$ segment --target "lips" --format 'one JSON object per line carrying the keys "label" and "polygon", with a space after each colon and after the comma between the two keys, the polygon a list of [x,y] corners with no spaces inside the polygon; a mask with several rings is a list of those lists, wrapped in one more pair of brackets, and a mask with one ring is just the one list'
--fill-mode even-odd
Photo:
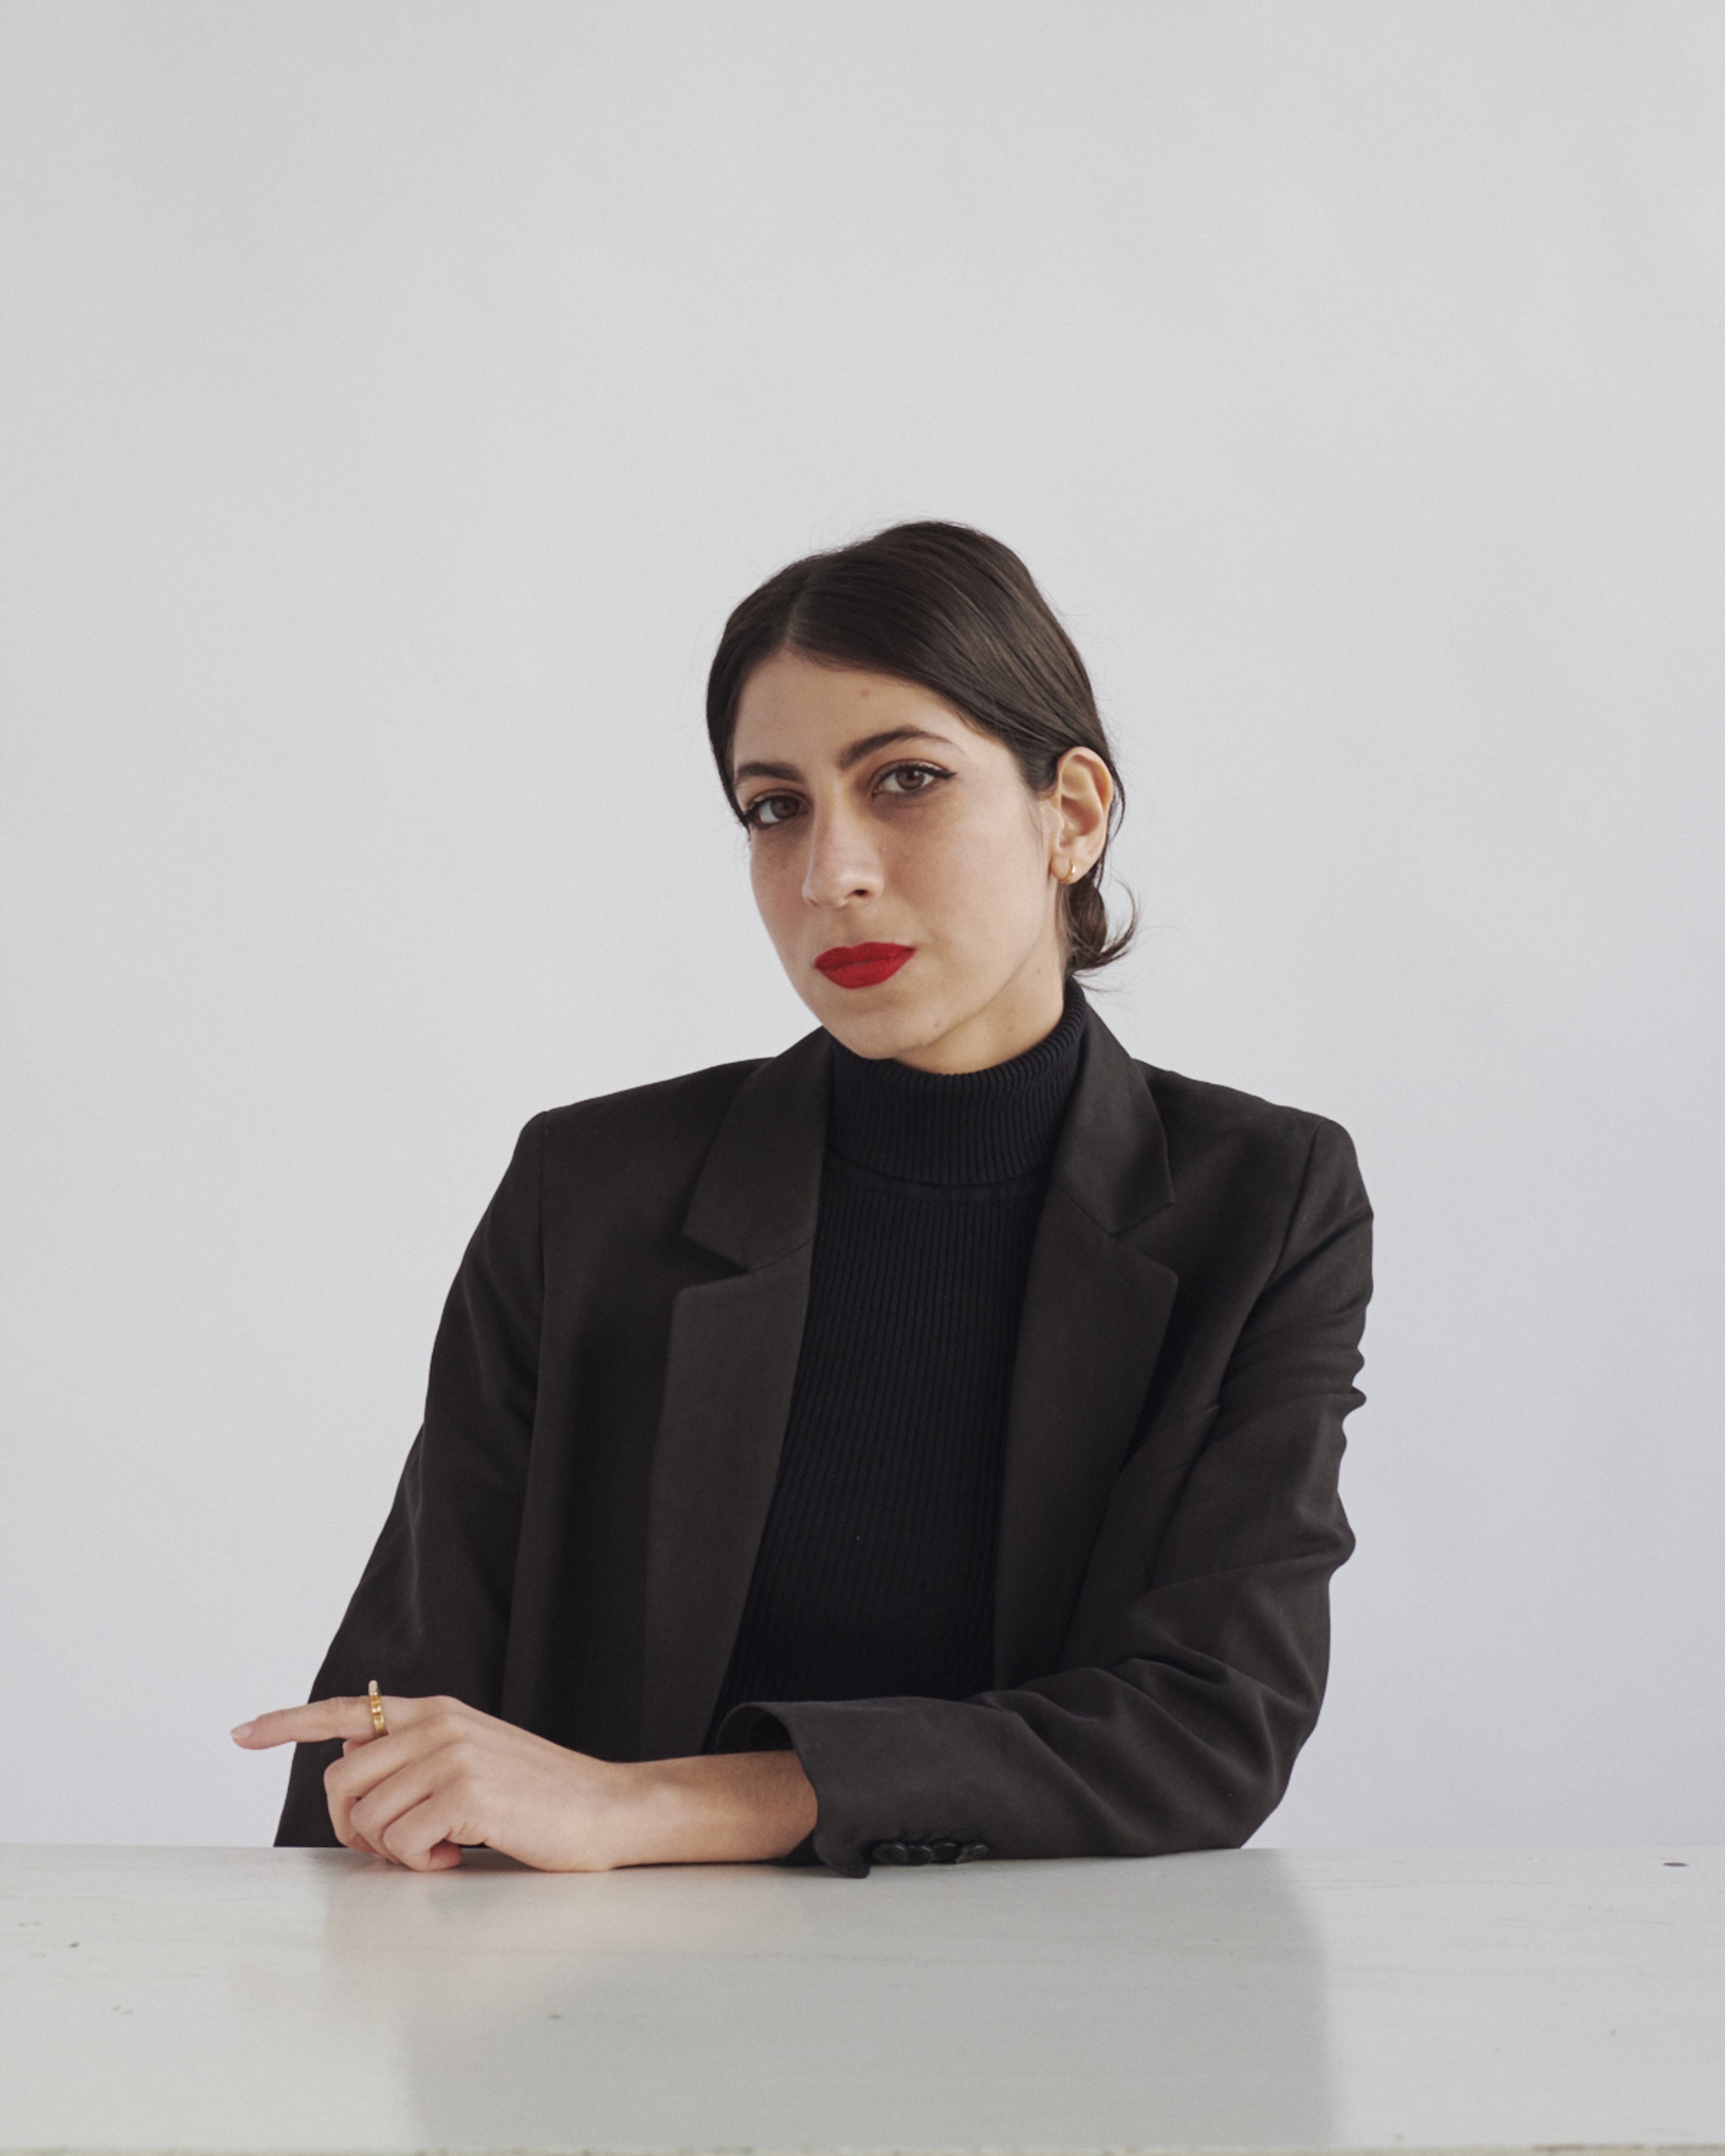
{"label": "lips", "polygon": [[863,942],[850,946],[832,947],[819,955],[814,962],[818,970],[836,985],[851,990],[878,985],[894,976],[913,955],[914,947],[884,942]]}

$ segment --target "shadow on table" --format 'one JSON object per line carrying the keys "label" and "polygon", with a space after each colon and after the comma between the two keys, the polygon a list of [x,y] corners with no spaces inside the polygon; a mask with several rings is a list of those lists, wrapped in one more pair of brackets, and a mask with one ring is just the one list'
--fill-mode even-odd
{"label": "shadow on table", "polygon": [[1322,1947],[1277,1851],[1256,1849],[1156,1860],[878,1872],[863,1882],[777,1867],[676,1867],[584,1877],[545,1876],[483,1856],[457,1873],[420,1878],[371,1865],[344,1871],[334,1884],[329,1936],[350,1972],[368,1971],[392,2003],[393,2068],[428,2145],[444,2149],[1320,2148],[1332,2137]]}

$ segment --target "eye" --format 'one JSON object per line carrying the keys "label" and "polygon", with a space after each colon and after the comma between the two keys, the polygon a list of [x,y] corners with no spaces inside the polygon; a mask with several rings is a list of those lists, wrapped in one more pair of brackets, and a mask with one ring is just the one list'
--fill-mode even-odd
{"label": "eye", "polygon": [[881,775],[877,782],[877,790],[904,796],[916,795],[929,791],[952,774],[930,764],[902,764],[895,766]]}
{"label": "eye", "polygon": [[743,813],[743,822],[751,830],[770,828],[791,819],[802,812],[802,803],[797,796],[786,794],[774,794],[757,797]]}

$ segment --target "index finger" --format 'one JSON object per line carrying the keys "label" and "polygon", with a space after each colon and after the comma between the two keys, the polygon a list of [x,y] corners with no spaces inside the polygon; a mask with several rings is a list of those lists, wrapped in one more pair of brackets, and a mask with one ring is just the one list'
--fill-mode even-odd
{"label": "index finger", "polygon": [[[248,1748],[266,1748],[288,1742],[369,1741],[377,1735],[368,1697],[336,1697],[293,1708],[270,1711],[236,1727],[231,1733],[235,1742]],[[387,1697],[382,1703],[391,1729],[399,1728],[413,1719],[410,1701]]]}

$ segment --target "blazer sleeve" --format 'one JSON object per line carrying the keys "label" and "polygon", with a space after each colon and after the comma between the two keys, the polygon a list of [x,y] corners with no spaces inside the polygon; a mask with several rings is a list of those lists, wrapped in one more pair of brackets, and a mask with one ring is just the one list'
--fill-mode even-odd
{"label": "blazer sleeve", "polygon": [[[488,1712],[498,1710],[536,1397],[543,1285],[540,1162],[543,1118],[524,1129],[506,1174],[468,1246],[446,1302],[433,1349],[424,1422],[409,1455],[387,1519],[312,1689],[312,1699],[362,1694],[371,1678],[394,1695],[451,1694]],[[339,1742],[296,1747],[277,1846],[335,1846],[322,1778],[341,1749]]]}
{"label": "blazer sleeve", "polygon": [[882,1848],[898,1861],[950,1860],[960,1850],[1014,1858],[1149,1854],[1242,1844],[1276,1806],[1322,1700],[1328,1658],[1328,1579],[1354,1545],[1337,1490],[1344,1417],[1364,1397],[1354,1386],[1370,1281],[1371,1214],[1347,1133],[1327,1123],[1316,1131],[1279,1257],[1240,1330],[1204,1435],[1170,1510],[1153,1499],[1157,1479],[1122,1471],[1103,1532],[1114,1549],[1139,1538],[1143,1588],[1079,1614],[1068,1644],[1075,1662],[1035,1680],[961,1701],[904,1699],[757,1704],[735,1709],[718,1736],[720,1749],[793,1745],[820,1801],[812,1853],[835,1870],[858,1876]]}

